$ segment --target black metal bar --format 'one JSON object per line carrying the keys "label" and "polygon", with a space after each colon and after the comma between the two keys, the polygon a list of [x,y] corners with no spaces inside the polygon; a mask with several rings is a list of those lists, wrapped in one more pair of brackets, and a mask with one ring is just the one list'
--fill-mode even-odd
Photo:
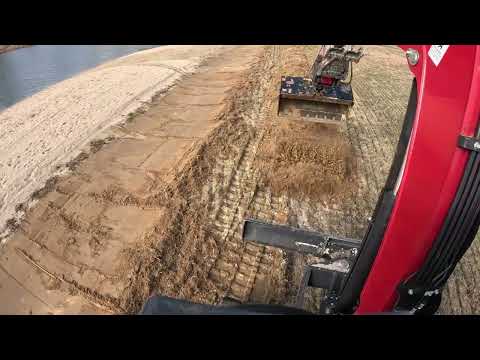
{"label": "black metal bar", "polygon": [[307,286],[318,288],[326,289],[332,291],[338,292],[341,288],[346,277],[347,273],[325,268],[315,267],[315,264],[310,266],[310,278]]}
{"label": "black metal bar", "polygon": [[305,299],[305,292],[307,287],[311,287],[325,289],[330,293],[337,294],[340,289],[341,289],[346,278],[347,272],[343,272],[314,265],[307,265],[304,269],[303,277],[297,294],[296,305],[297,308],[303,308]]}
{"label": "black metal bar", "polygon": [[244,221],[243,234],[243,240],[248,241],[253,241],[265,245],[277,247],[287,250],[296,251],[307,254],[322,255],[327,248],[331,253],[340,250],[350,250],[355,254],[358,249],[361,245],[361,240],[337,237],[316,232],[304,230],[287,226],[270,224],[255,220],[248,219]]}

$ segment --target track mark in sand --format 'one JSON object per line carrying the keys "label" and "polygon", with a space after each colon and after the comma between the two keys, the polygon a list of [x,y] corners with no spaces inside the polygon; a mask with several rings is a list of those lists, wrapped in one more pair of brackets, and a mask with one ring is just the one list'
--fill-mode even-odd
{"label": "track mark in sand", "polygon": [[102,280],[108,280],[112,281],[116,280],[120,277],[117,275],[106,274],[100,270],[92,266],[88,265],[84,263],[75,263],[69,260],[63,255],[58,254],[57,252],[51,249],[47,246],[41,242],[35,239],[32,239],[26,232],[22,231],[22,232],[26,239],[27,239],[36,245],[41,250],[45,251],[60,262],[64,263],[71,266],[76,269],[79,275],[83,274],[87,271],[96,273],[98,275],[104,279]]}
{"label": "track mark in sand", "polygon": [[89,234],[93,236],[98,236],[104,239],[110,239],[110,235],[113,229],[110,227],[102,224],[101,220],[98,216],[94,221],[86,221],[81,219],[80,215],[74,212],[70,213],[63,207],[59,207],[54,204],[51,201],[48,205],[47,211],[49,211],[57,216],[57,218],[61,220],[66,228],[73,232],[81,232]]}
{"label": "track mark in sand", "polygon": [[[186,194],[190,209],[197,211],[208,210],[196,220],[184,218],[185,214],[171,214],[176,217],[180,216],[172,228],[172,235],[168,235],[161,243],[168,242],[174,253],[169,255],[165,261],[168,269],[158,279],[158,287],[161,292],[169,296],[191,299],[201,302],[219,303],[228,291],[235,276],[239,279],[246,266],[250,266],[250,271],[255,272],[258,267],[256,260],[248,259],[254,249],[242,242],[239,236],[240,224],[254,193],[256,182],[252,169],[258,145],[263,135],[265,117],[270,114],[274,97],[268,96],[272,83],[272,73],[270,65],[275,61],[267,47],[265,55],[266,62],[258,61],[252,63],[253,70],[245,79],[241,87],[237,89],[242,95],[230,96],[231,102],[225,104],[225,111],[219,119],[219,133],[211,139],[203,154],[209,160],[200,160],[191,171],[198,172],[197,167],[207,176],[205,184],[199,186],[198,181],[185,187],[194,187],[194,198],[188,199],[191,193]],[[228,153],[217,153],[217,147],[228,149]],[[178,230],[182,233],[181,239],[178,238]],[[246,286],[251,287],[252,280]],[[237,267],[241,271],[237,275]]]}
{"label": "track mark in sand", "polygon": [[136,165],[137,168],[141,168],[152,156],[154,156],[161,147],[165,145],[164,144],[163,142],[160,142],[158,146],[157,146],[152,150],[150,152],[138,165]]}
{"label": "track mark in sand", "polygon": [[[257,190],[258,175],[254,170],[253,166],[258,147],[263,137],[265,129],[264,119],[271,114],[273,99],[265,99],[272,82],[267,74],[273,75],[271,70],[276,64],[278,60],[278,47],[273,47],[270,57],[270,61],[265,64],[264,77],[251,96],[254,100],[248,111],[242,116],[252,129],[249,140],[242,150],[238,160],[228,178],[226,190],[220,201],[220,205],[210,214],[213,224],[211,228],[212,235],[219,249],[215,256],[210,259],[210,266],[207,277],[219,291],[208,300],[212,303],[220,302],[223,297],[229,296],[242,302],[249,301],[255,285],[265,275],[272,264],[272,250],[268,250],[263,246],[252,243],[244,243],[241,236],[243,222],[246,212],[252,206],[252,202],[259,203],[259,198]],[[217,167],[222,169],[229,168],[229,160],[218,161]],[[262,212],[261,205],[258,212]]]}
{"label": "track mark in sand", "polygon": [[24,250],[16,247],[17,254],[25,261],[51,278],[69,286],[71,293],[80,293],[88,301],[93,305],[113,313],[125,312],[120,306],[117,300],[108,296],[100,294],[90,288],[80,285],[74,280],[69,279],[67,275],[63,274],[60,276],[55,274],[44,267],[29,254]]}
{"label": "track mark in sand", "polygon": [[[246,243],[245,250],[239,268],[230,286],[230,296],[242,302],[251,302],[266,303],[270,302],[281,289],[278,288],[273,291],[272,281],[275,274],[272,274],[273,269],[278,269],[283,258],[283,254],[280,250],[251,243]],[[270,192],[257,189],[248,207],[249,216],[261,220],[272,223],[282,223],[286,220],[282,215],[286,206],[285,199],[278,199],[272,196]],[[235,235],[238,240],[241,241],[242,221],[238,225],[238,229]]]}
{"label": "track mark in sand", "polygon": [[124,207],[133,207],[138,208],[145,211],[152,210],[162,210],[164,207],[161,205],[162,201],[162,197],[154,195],[144,198],[140,198],[129,192],[118,187],[112,187],[100,193],[90,192],[92,193],[87,194],[92,197],[98,203]]}
{"label": "track mark in sand", "polygon": [[[209,273],[209,278],[213,280],[216,285],[228,291],[228,288],[235,279],[238,270],[242,263],[247,267],[251,267],[251,265],[248,253],[254,252],[252,248],[251,244],[244,245],[240,237],[241,225],[245,209],[252,195],[255,184],[252,180],[252,176],[251,169],[258,144],[258,139],[253,139],[248,142],[243,151],[237,166],[234,170],[230,178],[226,193],[219,208],[214,217],[212,232],[216,239],[220,250]],[[238,277],[244,276],[242,272]],[[245,278],[250,275],[244,275]]]}

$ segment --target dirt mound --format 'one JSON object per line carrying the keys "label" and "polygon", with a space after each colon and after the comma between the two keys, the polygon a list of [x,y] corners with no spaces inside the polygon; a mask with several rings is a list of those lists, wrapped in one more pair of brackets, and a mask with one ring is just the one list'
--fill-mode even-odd
{"label": "dirt mound", "polygon": [[283,72],[282,75],[301,76],[308,76],[314,59],[318,51],[318,46],[312,45],[314,46],[296,47],[287,47],[283,49],[283,53],[280,59],[280,66]]}
{"label": "dirt mound", "polygon": [[312,199],[325,198],[345,192],[346,184],[352,180],[352,169],[354,165],[354,158],[351,147],[342,133],[321,124],[312,124],[288,121],[283,121],[273,128],[265,139],[259,155],[262,183],[276,193],[299,197],[306,197]]}

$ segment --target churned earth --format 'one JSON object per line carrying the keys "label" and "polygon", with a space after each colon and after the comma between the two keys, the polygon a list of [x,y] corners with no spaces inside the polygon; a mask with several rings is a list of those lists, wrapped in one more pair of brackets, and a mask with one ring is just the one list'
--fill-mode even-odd
{"label": "churned earth", "polygon": [[[317,46],[197,46],[147,50],[112,62],[61,83],[0,113],[0,128],[8,130],[0,133],[2,189],[1,207],[7,227],[0,253],[0,313],[42,314],[137,313],[151,292],[211,304],[220,304],[226,296],[245,302],[294,305],[304,264],[315,259],[241,241],[243,219],[253,218],[349,237],[361,238],[387,175],[399,135],[412,79],[399,48],[366,45],[366,55],[355,68],[353,86],[356,103],[346,123],[338,128],[287,120],[277,117],[278,85],[281,74],[306,75],[316,54]],[[477,240],[457,268],[446,290],[441,313],[468,314],[480,312],[475,290],[479,275]],[[314,312],[318,308],[319,291],[308,291],[306,307]],[[121,80],[111,74],[122,71]]]}

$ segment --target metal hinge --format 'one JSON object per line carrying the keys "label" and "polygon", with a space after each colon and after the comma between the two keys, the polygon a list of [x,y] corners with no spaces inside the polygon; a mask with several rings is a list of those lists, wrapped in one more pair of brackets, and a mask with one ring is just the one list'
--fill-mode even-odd
{"label": "metal hinge", "polygon": [[478,138],[473,137],[469,137],[462,135],[461,134],[458,138],[457,144],[458,146],[468,150],[473,151],[480,152],[480,139]]}

